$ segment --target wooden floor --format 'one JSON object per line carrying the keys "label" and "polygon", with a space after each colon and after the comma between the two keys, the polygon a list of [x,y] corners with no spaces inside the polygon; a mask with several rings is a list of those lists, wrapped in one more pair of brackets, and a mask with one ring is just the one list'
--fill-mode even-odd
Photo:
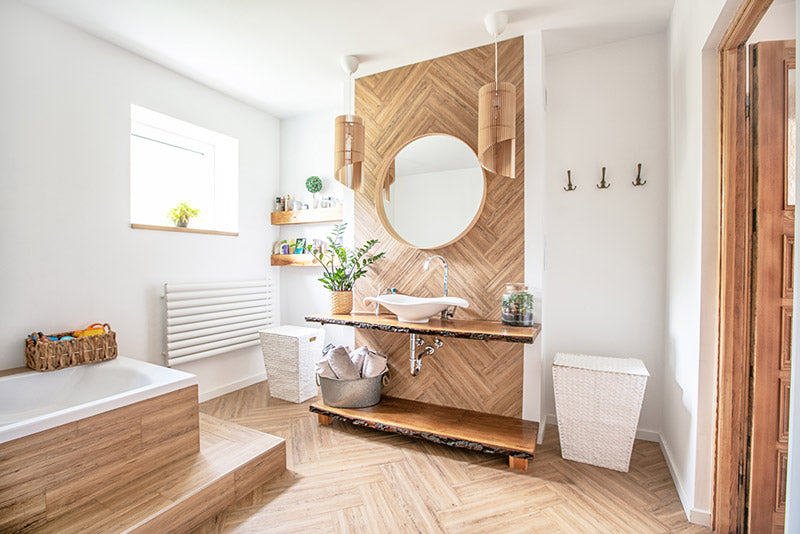
{"label": "wooden floor", "polygon": [[458,449],[334,421],[331,426],[318,426],[315,414],[308,412],[308,403],[297,405],[269,398],[265,382],[201,404],[203,412],[287,439],[287,471],[278,481],[259,488],[198,528],[194,534],[282,532],[435,532],[651,533],[662,532],[702,533],[710,530],[688,523],[657,443],[636,441],[629,473],[621,473],[561,459],[556,428],[550,426],[527,473],[509,470],[507,458],[463,449]]}
{"label": "wooden floor", "polygon": [[106,492],[77,508],[53,520],[25,531],[45,534],[98,534],[130,532],[159,533],[186,531],[186,524],[195,527],[215,512],[224,509],[239,497],[249,494],[262,481],[273,480],[285,472],[285,442],[281,439],[202,414],[200,418],[200,451],[131,481],[118,489]]}

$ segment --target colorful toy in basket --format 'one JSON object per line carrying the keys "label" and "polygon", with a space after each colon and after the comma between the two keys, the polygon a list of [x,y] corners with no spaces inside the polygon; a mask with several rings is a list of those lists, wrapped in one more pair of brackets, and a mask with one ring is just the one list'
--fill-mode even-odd
{"label": "colorful toy in basket", "polygon": [[96,335],[102,334],[106,332],[104,325],[100,323],[95,323],[84,329],[75,331],[72,335],[77,338]]}
{"label": "colorful toy in basket", "polygon": [[95,323],[82,330],[48,335],[38,332],[29,335],[25,341],[26,364],[29,368],[40,371],[49,371],[89,363],[97,362],[116,358],[117,354],[116,334],[108,324]]}

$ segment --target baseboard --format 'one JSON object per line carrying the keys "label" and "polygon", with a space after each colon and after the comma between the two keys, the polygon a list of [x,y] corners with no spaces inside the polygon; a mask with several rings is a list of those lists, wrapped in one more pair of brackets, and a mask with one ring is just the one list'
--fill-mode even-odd
{"label": "baseboard", "polygon": [[[663,437],[660,442],[661,450],[666,462],[669,471],[676,489],[683,508],[687,518],[687,520],[692,521],[691,514],[692,509],[690,505],[688,496],[683,487],[677,474],[669,447]],[[709,527],[710,523],[710,513],[709,516]]]}
{"label": "baseboard", "polygon": [[223,395],[249,386],[265,380],[264,374],[257,374],[213,389],[199,393],[199,402],[204,402]]}
{"label": "baseboard", "polygon": [[[638,428],[636,434],[636,439],[653,442],[660,443],[661,441],[661,437],[660,433],[652,430],[642,429],[644,428]],[[546,424],[551,425],[557,427],[557,418],[555,414],[551,414],[546,417]]]}
{"label": "baseboard", "polygon": [[693,507],[689,512],[689,522],[710,528],[711,526],[711,515],[710,511],[706,510],[699,510]]}

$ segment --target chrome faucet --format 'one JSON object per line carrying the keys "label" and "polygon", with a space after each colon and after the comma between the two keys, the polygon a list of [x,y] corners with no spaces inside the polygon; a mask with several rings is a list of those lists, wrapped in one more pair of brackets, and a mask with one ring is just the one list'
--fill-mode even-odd
{"label": "chrome faucet", "polygon": [[[380,285],[378,287],[378,292],[377,296],[379,297],[385,294],[391,294],[396,293],[396,289],[392,287],[392,288],[388,287],[384,288]],[[375,302],[375,315],[377,316],[379,315],[380,305],[378,302]]]}
{"label": "chrome faucet", "polygon": [[[437,258],[441,259],[444,269],[443,296],[448,297],[448,265],[447,261],[443,256],[439,255],[432,255],[426,259],[423,265],[423,270],[428,271],[430,267],[430,263],[432,259]],[[453,309],[446,309],[441,312],[441,319],[445,320],[453,317],[455,311],[453,306]]]}

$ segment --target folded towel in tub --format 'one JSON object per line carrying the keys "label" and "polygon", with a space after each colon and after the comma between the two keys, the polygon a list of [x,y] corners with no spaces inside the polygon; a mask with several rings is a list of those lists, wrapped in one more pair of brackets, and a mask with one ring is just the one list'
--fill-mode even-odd
{"label": "folded towel in tub", "polygon": [[378,376],[388,371],[387,361],[387,357],[372,351],[368,351],[368,354],[364,357],[363,366],[361,370],[361,376],[364,378],[370,378]]}
{"label": "folded towel in tub", "polygon": [[367,346],[363,346],[356,349],[349,354],[350,358],[357,369],[361,372],[363,368],[365,358],[369,354],[369,350]]}
{"label": "folded towel in tub", "polygon": [[315,371],[318,376],[326,378],[334,379],[338,378],[332,369],[330,363],[326,358],[315,363]]}
{"label": "folded towel in tub", "polygon": [[330,367],[339,379],[351,380],[361,378],[360,370],[356,367],[351,359],[346,347],[341,346],[334,349],[327,354],[327,359],[330,364]]}

